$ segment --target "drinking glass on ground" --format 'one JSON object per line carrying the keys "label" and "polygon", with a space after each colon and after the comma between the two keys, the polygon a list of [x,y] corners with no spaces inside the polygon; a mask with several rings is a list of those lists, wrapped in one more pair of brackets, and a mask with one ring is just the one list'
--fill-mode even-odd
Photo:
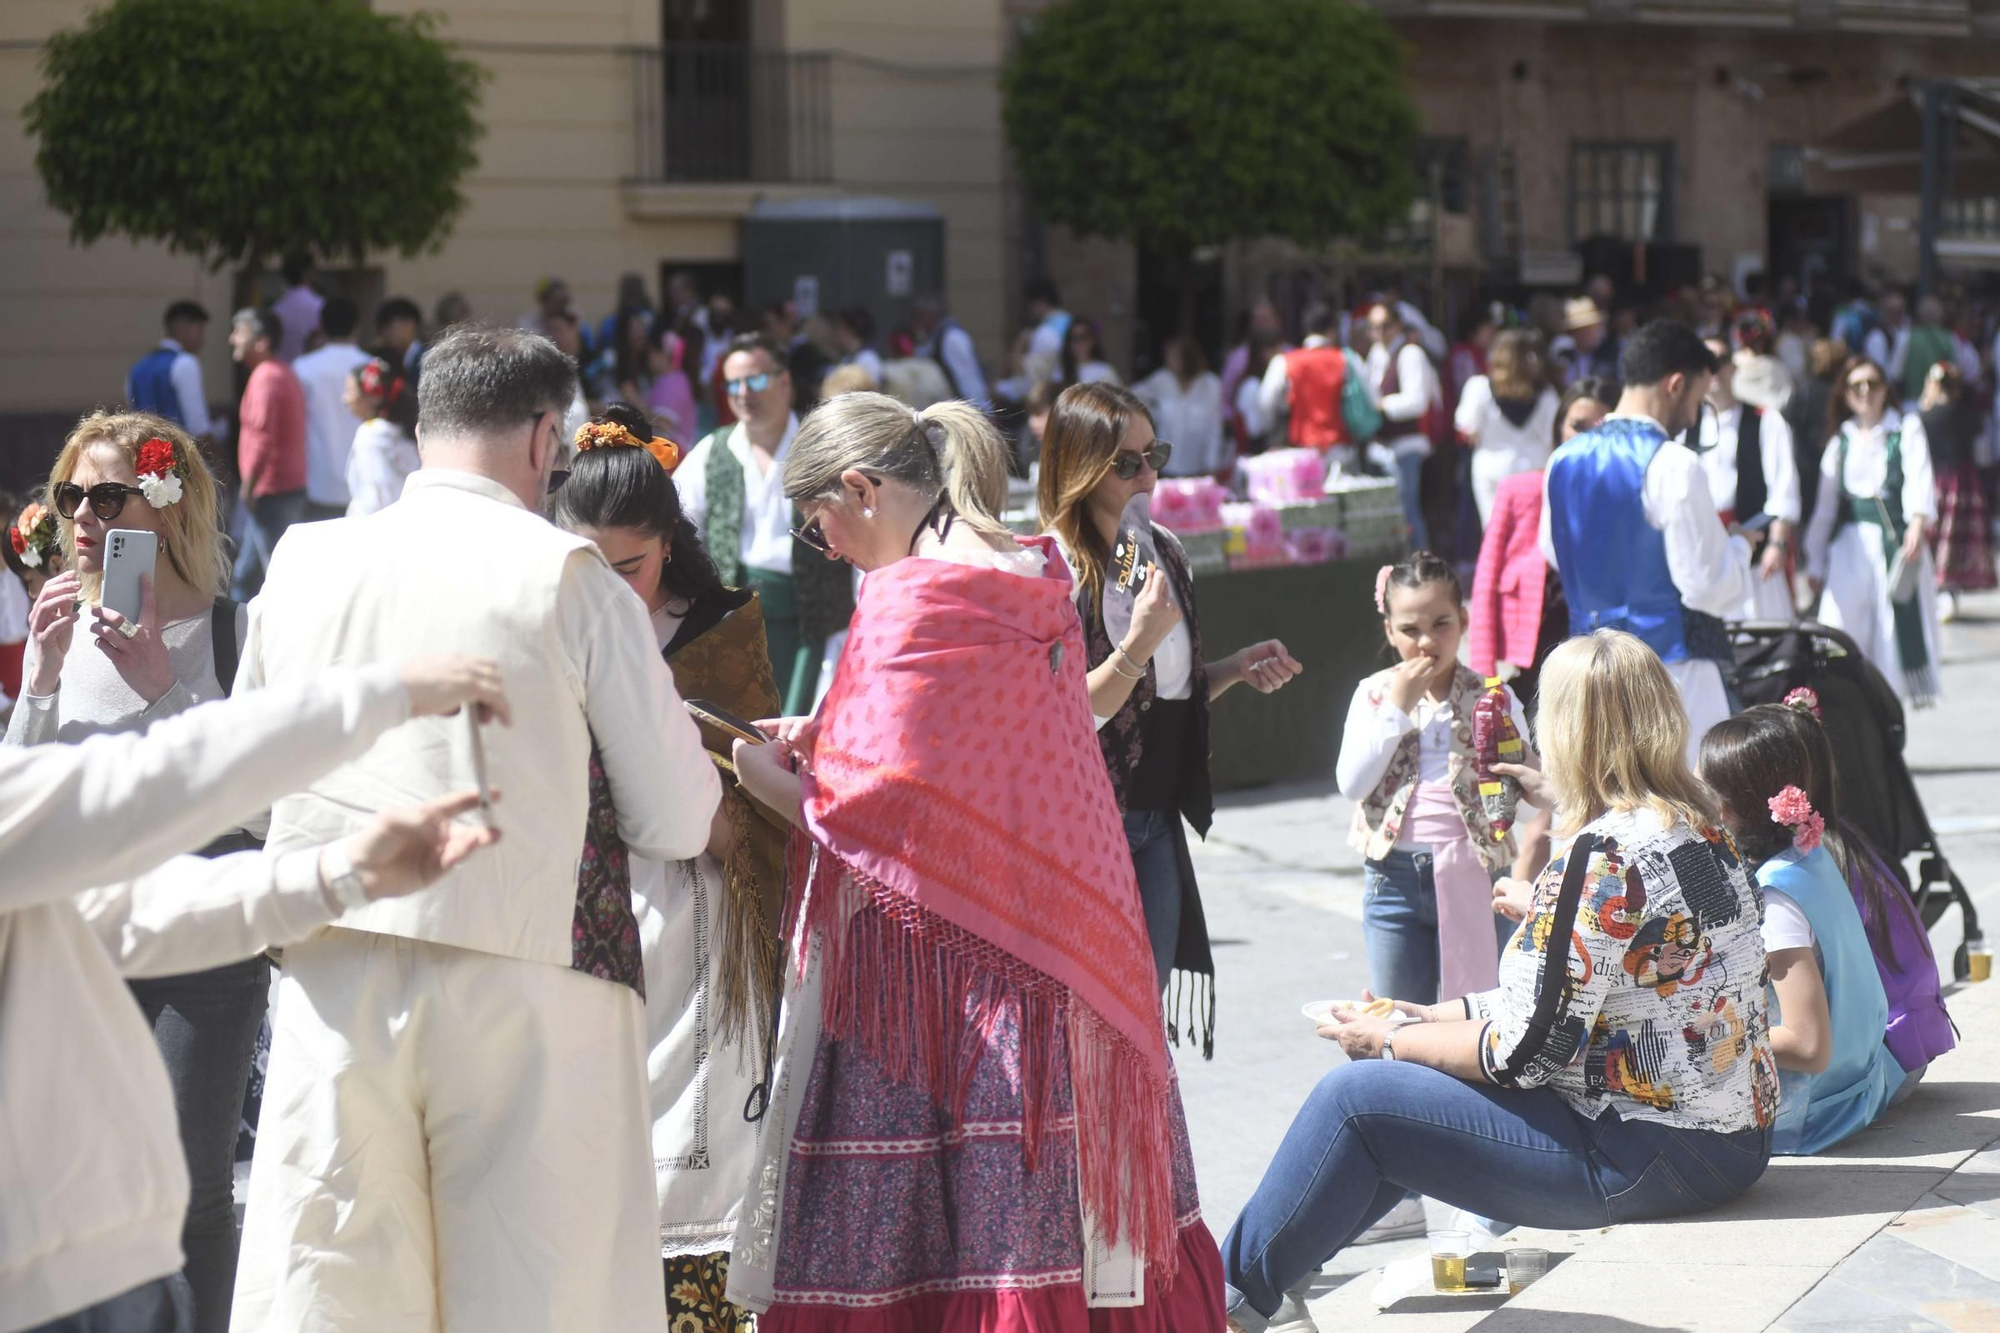
{"label": "drinking glass on ground", "polygon": [[1517,1294],[1547,1273],[1549,1255],[1547,1250],[1536,1248],[1518,1248],[1509,1250],[1506,1255],[1507,1278],[1510,1295]]}
{"label": "drinking glass on ground", "polygon": [[1466,1291],[1466,1266],[1470,1251],[1470,1235],[1464,1231],[1432,1231],[1429,1235],[1434,1290],[1439,1292],[1456,1294]]}
{"label": "drinking glass on ground", "polygon": [[1982,937],[1973,937],[1966,940],[1968,972],[1967,981],[1972,982],[1984,982],[1990,979],[1992,971],[1992,952]]}

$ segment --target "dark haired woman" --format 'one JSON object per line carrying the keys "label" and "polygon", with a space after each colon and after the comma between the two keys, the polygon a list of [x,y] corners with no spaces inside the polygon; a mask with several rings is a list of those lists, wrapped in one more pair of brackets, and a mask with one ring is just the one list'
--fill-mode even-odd
{"label": "dark haired woman", "polygon": [[[704,727],[704,739],[726,781],[709,854],[674,865],[629,855],[616,837],[608,783],[593,759],[591,824],[581,871],[612,893],[629,890],[636,910],[646,979],[653,1136],[669,1309],[676,1332],[734,1333],[740,1316],[726,1301],[727,1258],[756,1147],[756,1128],[744,1120],[744,1109],[762,1069],[779,984],[777,924],[783,892],[783,828],[733,784],[726,735]],[[620,405],[580,429],[569,476],[551,502],[555,522],[593,541],[644,602],[681,697],[712,701],[741,717],[768,717],[779,711],[755,594],[724,587],[680,506],[669,473],[679,454],[671,443],[653,438],[644,412]]]}
{"label": "dark haired woman", "polygon": [[360,365],[347,379],[344,392],[345,407],[362,422],[355,434],[348,459],[347,482],[350,500],[346,516],[357,517],[378,511],[399,499],[406,479],[422,465],[416,442],[417,396],[404,374],[379,356]]}
{"label": "dark haired woman", "polygon": [[1064,386],[1098,383],[1122,386],[1122,379],[1104,355],[1102,341],[1095,321],[1079,316],[1072,319],[1065,337],[1060,358],[1057,379]]}
{"label": "dark haired woman", "polygon": [[1150,531],[1168,578],[1149,580],[1138,597],[1122,640],[1114,642],[1105,622],[1106,573],[1122,519],[1133,497],[1152,492],[1173,448],[1156,440],[1151,415],[1136,396],[1113,384],[1074,384],[1058,397],[1045,430],[1039,485],[1039,511],[1072,568],[1088,652],[1089,701],[1132,853],[1160,984],[1176,969],[1193,973],[1211,989],[1204,1005],[1188,1000],[1205,1051],[1212,1035],[1214,969],[1182,820],[1205,837],[1214,813],[1208,765],[1209,703],[1238,682],[1270,694],[1302,670],[1278,640],[1266,640],[1211,663],[1204,663],[1188,561],[1173,536],[1155,524]]}
{"label": "dark haired woman", "polygon": [[[1822,1152],[1871,1124],[1909,1078],[1885,1042],[1889,1007],[1868,932],[1839,866],[1823,843],[1839,819],[1831,751],[1817,721],[1784,705],[1760,705],[1711,727],[1701,746],[1701,776],[1722,800],[1721,816],[1763,893],[1762,932],[1769,976],[1771,1049],[1779,1070],[1780,1101],[1773,1133],[1773,1152],[1802,1155]],[[1885,891],[1900,894],[1900,886],[1871,878],[1867,885],[1879,912]]]}

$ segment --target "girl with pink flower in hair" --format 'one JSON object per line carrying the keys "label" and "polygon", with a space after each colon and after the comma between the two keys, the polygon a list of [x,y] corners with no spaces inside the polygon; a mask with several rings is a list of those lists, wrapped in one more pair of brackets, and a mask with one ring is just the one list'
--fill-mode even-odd
{"label": "girl with pink flower in hair", "polygon": [[1711,728],[1701,744],[1701,776],[1722,800],[1722,818],[1759,884],[1765,902],[1762,929],[1769,972],[1770,1045],[1779,1069],[1780,1101],[1773,1133],[1773,1152],[1800,1155],[1822,1152],[1869,1125],[1922,1076],[1923,1065],[1907,1072],[1887,1041],[1892,1011],[1878,964],[1879,947],[1892,947],[1889,913],[1906,899],[1878,860],[1840,830],[1832,755],[1808,690],[1788,704],[1755,706]]}

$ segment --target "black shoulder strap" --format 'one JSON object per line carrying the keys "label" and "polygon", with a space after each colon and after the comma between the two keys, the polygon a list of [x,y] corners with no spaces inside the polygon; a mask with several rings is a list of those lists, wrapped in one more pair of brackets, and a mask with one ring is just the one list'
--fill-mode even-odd
{"label": "black shoulder strap", "polygon": [[1495,1073],[1495,1081],[1505,1086],[1513,1086],[1545,1048],[1569,992],[1569,959],[1580,900],[1595,849],[1595,835],[1581,832],[1572,843],[1541,959],[1542,969],[1537,985],[1533,1014],[1519,1044]]}
{"label": "black shoulder strap", "polygon": [[1765,475],[1761,447],[1762,409],[1746,405],[1742,407],[1739,423],[1736,460],[1737,468],[1737,484],[1734,509],[1738,523],[1745,522],[1764,511],[1768,498],[1768,480]]}
{"label": "black shoulder strap", "polygon": [[237,637],[237,603],[226,596],[219,596],[214,601],[211,619],[212,648],[216,677],[225,697],[231,695],[239,661],[239,645]]}

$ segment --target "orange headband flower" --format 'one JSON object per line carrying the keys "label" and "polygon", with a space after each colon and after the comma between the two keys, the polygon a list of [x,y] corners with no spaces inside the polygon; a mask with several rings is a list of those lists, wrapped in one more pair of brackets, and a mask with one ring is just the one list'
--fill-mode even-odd
{"label": "orange headband flower", "polygon": [[574,438],[574,446],[579,453],[599,448],[628,447],[645,449],[670,475],[681,460],[681,451],[672,441],[662,438],[642,440],[623,424],[609,421],[590,421],[579,427]]}

